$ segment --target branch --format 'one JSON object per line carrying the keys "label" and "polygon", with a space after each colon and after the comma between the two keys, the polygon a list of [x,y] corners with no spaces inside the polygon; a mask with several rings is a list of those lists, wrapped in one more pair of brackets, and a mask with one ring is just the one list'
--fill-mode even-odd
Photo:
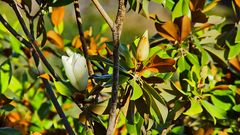
{"label": "branch", "polygon": [[109,115],[109,122],[107,130],[107,135],[111,135],[113,134],[116,122],[116,113],[118,98],[118,92],[119,74],[119,52],[120,38],[123,24],[123,20],[125,16],[126,9],[125,4],[125,0],[119,0],[119,5],[117,14],[114,26],[112,30],[113,42],[114,46],[113,57],[113,77],[112,94],[111,103]]}
{"label": "branch", "polygon": [[50,98],[56,109],[59,115],[62,119],[63,123],[64,124],[67,131],[69,135],[75,135],[75,134],[73,130],[68,122],[68,121],[62,109],[57,100],[56,96],[55,96],[50,84],[49,84],[48,80],[47,80],[43,78],[42,79],[42,80],[46,89],[47,93],[49,94]]}
{"label": "branch", "polygon": [[92,68],[92,65],[89,59],[88,58],[88,49],[86,41],[84,37],[84,34],[82,25],[82,21],[81,16],[80,9],[79,5],[78,0],[74,0],[74,7],[76,18],[77,23],[78,27],[79,34],[80,36],[80,40],[82,44],[83,49],[84,57],[87,58],[87,65],[89,73],[89,76],[91,76],[95,73],[94,72]]}
{"label": "branch", "polygon": [[[12,34],[22,43],[29,48],[29,49],[34,48],[33,53],[39,53],[40,51],[40,55],[38,55],[41,59],[44,58],[43,60],[46,60],[44,64],[47,62],[48,66],[52,67],[50,65],[45,58],[36,44],[34,39],[32,35],[29,32],[21,15],[19,11],[15,2],[13,0],[11,4],[16,14],[23,29],[25,33],[31,42],[31,43],[29,42],[16,32],[2,16],[1,14],[0,17],[0,21],[9,31]],[[52,101],[58,113],[62,119],[63,121],[63,123],[66,129],[70,135],[75,135],[75,134],[70,125],[65,115],[56,98],[50,84],[49,83],[46,79],[42,78],[44,84],[46,88],[47,93],[49,94],[50,98]],[[35,58],[35,63],[38,68],[38,69],[40,72],[37,60],[38,58]],[[53,69],[53,73],[55,73]],[[36,57],[36,55],[34,56]],[[43,71],[42,73],[44,73]],[[54,75],[56,74],[52,74]]]}
{"label": "branch", "polygon": [[23,18],[19,10],[15,1],[13,0],[12,1],[14,2],[11,5],[20,23],[23,30],[27,37],[30,42],[31,48],[35,49],[34,50],[42,61],[49,71],[54,78],[58,81],[62,81],[60,77],[57,75],[52,67],[42,53],[34,39],[33,35],[31,35],[31,34],[28,30]]}
{"label": "branch", "polygon": [[100,13],[108,24],[111,30],[113,30],[114,26],[114,24],[112,20],[101,5],[98,0],[92,0],[92,1]]}

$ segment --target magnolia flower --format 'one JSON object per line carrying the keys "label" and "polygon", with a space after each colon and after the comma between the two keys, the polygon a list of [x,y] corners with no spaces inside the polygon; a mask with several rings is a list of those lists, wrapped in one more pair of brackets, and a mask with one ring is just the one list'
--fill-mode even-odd
{"label": "magnolia flower", "polygon": [[71,53],[69,57],[67,56],[62,56],[62,60],[66,75],[70,81],[70,82],[77,90],[82,91],[80,90],[85,90],[88,84],[88,71],[86,63],[86,59],[82,56],[81,55],[76,53]]}
{"label": "magnolia flower", "polygon": [[140,39],[137,47],[137,54],[136,52],[137,60],[139,61],[143,61],[147,59],[149,54],[149,47],[150,49],[148,38],[148,32],[147,29]]}

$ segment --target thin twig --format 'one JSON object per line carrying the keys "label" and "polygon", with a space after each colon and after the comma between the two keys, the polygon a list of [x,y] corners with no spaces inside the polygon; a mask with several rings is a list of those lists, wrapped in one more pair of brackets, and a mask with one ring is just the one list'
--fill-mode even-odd
{"label": "thin twig", "polygon": [[53,77],[58,81],[62,81],[60,77],[57,75],[52,67],[42,53],[34,39],[33,35],[31,35],[31,34],[28,30],[23,18],[20,11],[19,10],[17,6],[15,1],[13,0],[12,1],[14,2],[11,5],[20,23],[23,30],[31,44],[30,44],[32,47],[36,52],[39,57],[47,68]]}
{"label": "thin twig", "polygon": [[125,4],[125,0],[119,0],[119,5],[117,14],[114,26],[112,30],[113,42],[114,46],[113,57],[114,66],[113,67],[113,77],[112,94],[111,103],[109,115],[109,122],[107,130],[107,135],[112,135],[114,131],[116,122],[116,113],[118,98],[118,92],[119,74],[119,52],[120,38],[123,24],[123,20],[125,16],[126,9]]}
{"label": "thin twig", "polygon": [[114,24],[112,20],[101,5],[98,0],[92,0],[92,1],[100,13],[108,24],[111,30],[113,30],[114,26],[113,27]]}
{"label": "thin twig", "polygon": [[43,78],[44,79],[42,79],[48,94],[49,94],[50,98],[56,109],[59,115],[62,119],[62,121],[65,126],[66,130],[67,130],[69,135],[75,135],[74,130],[73,132],[72,128],[68,122],[68,121],[62,109],[57,100],[56,96],[55,96],[50,84],[49,84],[48,80],[47,80]]}
{"label": "thin twig", "polygon": [[[34,48],[33,54],[34,53],[36,52],[40,58],[43,57],[44,59],[42,60],[46,60],[47,64],[49,64],[45,66],[50,66],[53,71],[54,75],[53,73],[54,77],[56,75],[54,71],[50,65],[45,58],[36,44],[34,38],[30,33],[27,28],[25,23],[22,17],[14,0],[13,0],[11,4],[12,7],[15,12],[22,27],[25,33],[30,41],[31,42],[29,42],[16,32],[2,16],[0,14],[0,20],[1,22],[11,33],[12,34],[21,42],[25,44],[29,49]],[[62,119],[63,121],[63,123],[66,129],[70,135],[75,135],[75,134],[70,125],[64,113],[57,100],[51,87],[51,86],[47,80],[43,78],[44,79],[42,79],[46,88],[48,95],[49,93],[50,98],[52,101],[58,113]],[[35,58],[36,66],[39,68],[37,60]]]}
{"label": "thin twig", "polygon": [[90,61],[88,58],[88,50],[87,43],[84,37],[84,34],[82,25],[82,21],[81,16],[80,9],[79,5],[78,0],[74,0],[74,7],[76,18],[77,23],[78,27],[79,34],[80,36],[80,40],[82,44],[82,45],[84,56],[87,60],[87,65],[89,73],[89,76],[92,76],[94,73],[91,62]]}
{"label": "thin twig", "polygon": [[7,28],[5,29],[9,29],[8,30],[11,34],[15,36],[15,38],[16,38],[27,47],[30,48],[31,48],[31,44],[19,34],[15,31],[3,17],[0,13],[0,22]]}

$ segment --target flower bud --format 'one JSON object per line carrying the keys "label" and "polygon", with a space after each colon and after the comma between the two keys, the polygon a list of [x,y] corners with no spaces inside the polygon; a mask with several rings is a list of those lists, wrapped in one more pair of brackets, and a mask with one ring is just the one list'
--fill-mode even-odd
{"label": "flower bud", "polygon": [[88,84],[88,71],[86,63],[86,59],[82,56],[80,54],[74,53],[72,54],[69,55],[71,56],[62,56],[62,62],[65,69],[66,76],[67,76],[70,82],[77,90],[82,91],[80,90],[85,90]]}
{"label": "flower bud", "polygon": [[147,29],[140,39],[137,47],[136,57],[138,61],[143,61],[147,59],[149,54],[149,47],[150,49],[148,38],[148,32]]}

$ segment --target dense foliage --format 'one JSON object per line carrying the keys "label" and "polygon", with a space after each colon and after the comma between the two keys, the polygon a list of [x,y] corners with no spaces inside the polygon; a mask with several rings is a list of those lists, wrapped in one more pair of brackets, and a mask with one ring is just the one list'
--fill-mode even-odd
{"label": "dense foliage", "polygon": [[[240,134],[240,0],[234,0],[126,0],[127,10],[132,10],[150,20],[155,26],[155,34],[150,37],[147,30],[130,43],[121,43],[119,47],[119,76],[118,101],[116,113],[117,117],[114,134],[194,134],[198,135],[211,134]],[[52,91],[53,90],[59,104],[72,128],[76,134],[105,134],[108,126],[109,111],[111,106],[111,87],[114,81],[113,76],[113,60],[114,44],[111,38],[102,36],[109,29],[104,23],[97,35],[93,34],[94,29],[88,28],[81,34],[72,39],[66,39],[62,34],[70,30],[63,28],[68,23],[63,21],[64,12],[69,12],[64,7],[69,4],[73,4],[73,0],[57,0],[53,1],[39,0],[0,0],[0,6],[4,6],[13,11],[11,16],[0,12],[0,122],[0,135],[35,134],[67,134],[63,121],[59,116],[59,109],[55,109]],[[151,4],[160,6],[159,13],[150,12]],[[84,60],[84,44],[87,44],[87,61]],[[65,60],[72,57],[71,61],[77,61],[73,65]],[[18,21],[11,21],[14,12]],[[46,20],[51,22],[50,26],[46,26]],[[88,65],[89,78],[87,82],[87,69]],[[76,76],[71,77],[72,72]],[[68,70],[72,68],[73,72]]]}

